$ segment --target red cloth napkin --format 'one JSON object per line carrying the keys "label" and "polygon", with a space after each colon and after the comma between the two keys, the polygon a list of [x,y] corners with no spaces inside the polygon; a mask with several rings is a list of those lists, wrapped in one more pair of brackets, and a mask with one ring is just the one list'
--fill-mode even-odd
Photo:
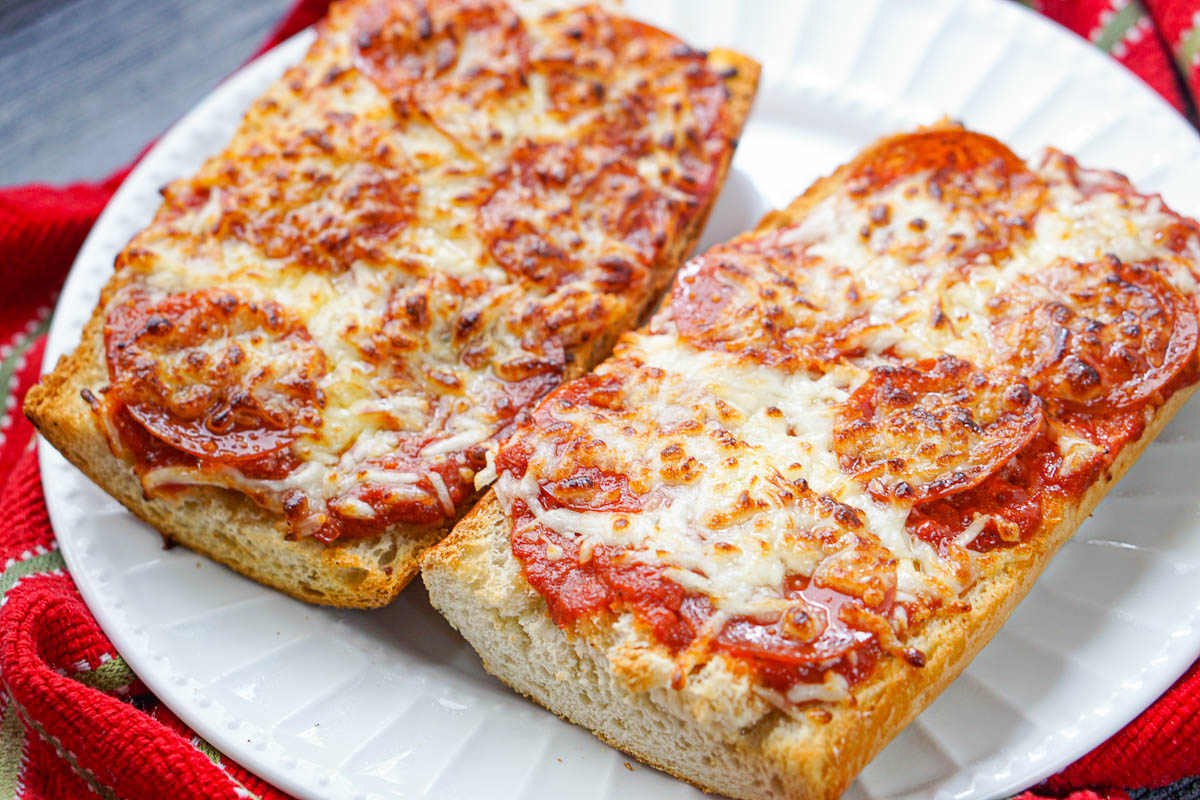
{"label": "red cloth napkin", "polygon": [[[32,427],[18,412],[26,390],[37,378],[51,311],[59,288],[88,229],[128,170],[123,170],[104,181],[59,187],[33,185],[0,190],[0,284],[6,287],[0,303],[0,525],[0,798],[80,800],[96,795],[139,800],[146,798],[287,798],[203,742],[144,688],[95,622],[66,571],[48,520],[32,440]],[[1200,775],[1200,662],[1139,718],[1091,753],[1020,798],[1068,796],[1076,800],[1129,798],[1125,791],[1164,786]],[[1085,37],[1133,70],[1182,112],[1192,112],[1200,92],[1200,0],[1036,0],[1027,4]],[[319,19],[329,0],[300,0],[268,39],[265,49]],[[1160,797],[1195,796],[1191,782],[1164,791]]]}

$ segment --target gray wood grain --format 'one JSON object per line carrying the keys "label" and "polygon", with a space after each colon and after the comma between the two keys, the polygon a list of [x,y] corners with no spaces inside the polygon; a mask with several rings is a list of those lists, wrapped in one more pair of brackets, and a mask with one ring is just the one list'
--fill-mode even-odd
{"label": "gray wood grain", "polygon": [[100,177],[123,165],[255,52],[264,36],[291,4],[292,0],[0,0],[0,185],[39,180],[57,182]]}

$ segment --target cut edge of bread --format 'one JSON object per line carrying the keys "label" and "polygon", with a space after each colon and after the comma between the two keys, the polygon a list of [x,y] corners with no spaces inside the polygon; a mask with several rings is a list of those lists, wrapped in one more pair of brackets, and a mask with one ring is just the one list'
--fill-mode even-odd
{"label": "cut edge of bread", "polygon": [[[327,544],[311,539],[287,540],[279,517],[238,492],[200,486],[175,489],[154,498],[146,495],[130,461],[114,454],[81,391],[95,391],[109,381],[103,349],[104,308],[110,290],[106,288],[84,331],[80,345],[28,392],[23,411],[44,438],[90,479],[163,535],[167,542],[181,544],[259,582],[306,602],[349,608],[373,608],[388,604],[417,575],[419,554],[445,536],[456,520],[434,525],[397,525],[379,535]],[[582,375],[608,355],[620,334],[640,323],[697,242],[733,159],[731,151],[718,168],[717,190],[676,240],[670,243],[652,269],[652,278],[645,295],[606,333],[574,352],[564,380]],[[759,64],[734,51],[715,49],[708,54],[708,66],[726,74],[728,120],[737,140],[748,116],[757,87]],[[477,495],[459,506],[460,515],[472,506]]]}
{"label": "cut edge of bread", "polygon": [[972,606],[968,613],[937,617],[921,630],[916,642],[928,656],[925,667],[915,668],[891,658],[881,662],[877,673],[858,689],[853,706],[826,705],[832,719],[824,723],[771,711],[747,730],[731,737],[693,717],[667,687],[636,691],[612,670],[605,649],[554,624],[543,599],[526,581],[511,550],[510,525],[491,491],[442,543],[424,552],[421,573],[432,603],[481,656],[483,667],[510,687],[567,720],[591,730],[601,740],[704,791],[757,800],[784,797],[810,800],[839,798],[862,768],[945,689],[996,634],[1052,558],[1197,388],[1193,386],[1176,392],[1158,411],[1140,439],[1124,448],[1112,466],[1056,524],[1038,533],[1021,551],[1023,558],[977,584],[962,597]]}

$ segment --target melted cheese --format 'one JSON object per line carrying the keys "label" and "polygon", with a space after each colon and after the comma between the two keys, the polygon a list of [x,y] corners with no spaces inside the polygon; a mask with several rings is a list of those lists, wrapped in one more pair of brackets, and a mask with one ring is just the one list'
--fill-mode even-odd
{"label": "melted cheese", "polygon": [[[832,442],[833,414],[866,377],[866,371],[847,366],[817,377],[740,364],[732,354],[681,348],[674,334],[628,336],[620,356],[640,365],[635,380],[630,380],[626,406],[638,408],[635,436],[628,436],[629,419],[597,420],[589,409],[576,412],[556,410],[555,415],[583,426],[591,437],[606,444],[618,473],[661,475],[665,465],[662,449],[673,442],[702,467],[696,479],[686,483],[654,485],[662,499],[640,513],[543,509],[537,475],[557,461],[553,440],[533,437],[525,440],[538,445],[523,480],[502,472],[495,490],[506,507],[519,498],[532,510],[537,522],[559,533],[628,551],[628,559],[667,567],[667,575],[688,590],[708,596],[720,611],[752,617],[784,609],[783,584],[789,574],[812,576],[831,557],[860,545],[854,531],[843,530],[819,502],[794,502],[796,480],[804,480],[815,496],[826,495],[858,512],[867,530],[898,558],[898,590],[912,596],[963,590],[955,565],[947,565],[927,543],[911,538],[905,529],[908,506],[876,502],[853,477],[840,470]],[[667,432],[679,426],[681,409],[703,424],[687,436]],[[748,514],[737,512],[743,491],[754,509]]]}
{"label": "melted cheese", "polygon": [[[799,222],[780,231],[778,243],[804,250],[805,257],[818,260],[802,271],[801,293],[819,307],[819,318],[836,320],[865,319],[868,330],[861,340],[870,354],[878,355],[894,347],[898,355],[916,360],[948,353],[977,363],[991,346],[989,301],[1057,262],[1090,263],[1114,256],[1124,263],[1158,259],[1163,273],[1180,291],[1193,295],[1198,285],[1191,267],[1200,251],[1179,255],[1166,249],[1160,233],[1179,219],[1156,197],[1146,198],[1111,190],[1088,197],[1070,181],[1060,161],[1052,157],[1040,173],[1048,188],[1048,197],[1034,219],[1032,236],[1017,236],[1007,257],[994,261],[982,255],[966,263],[937,254],[956,235],[960,252],[982,244],[970,223],[972,218],[932,198],[926,189],[926,176],[907,178],[863,198],[837,192],[808,211]],[[872,221],[872,211],[880,207],[889,209],[886,223]],[[941,306],[949,323],[935,326],[933,310]],[[922,223],[919,232],[913,229],[914,220]]]}
{"label": "melted cheese", "polygon": [[[638,307],[660,262],[662,243],[646,246],[649,236],[677,232],[715,190],[711,178],[730,152],[728,121],[717,111],[725,93],[719,77],[675,38],[597,9],[572,11],[573,2],[516,3],[519,23],[505,2],[437,4],[421,35],[404,4],[356,0],[335,5],[311,51],[253,106],[226,151],[165,191],[166,201],[153,223],[133,240],[120,259],[122,286],[109,301],[113,308],[135,296],[159,299],[210,287],[231,291],[246,302],[274,301],[302,322],[329,366],[317,383],[324,401],[319,429],[305,431],[290,448],[302,466],[286,478],[264,481],[243,476],[236,465],[164,468],[144,475],[147,490],[166,484],[211,484],[242,490],[270,508],[279,508],[283,491],[302,491],[315,520],[329,508],[360,521],[373,516],[361,496],[347,496],[365,481],[405,497],[422,495],[452,518],[456,499],[468,494],[483,448],[509,426],[519,407],[536,399],[560,380],[572,354]],[[392,475],[378,462],[398,450],[427,464],[419,482]]]}
{"label": "melted cheese", "polygon": [[[1087,195],[1087,175],[1073,182],[1062,158],[1049,157],[1042,168],[1031,167],[1046,189],[1036,215],[999,247],[969,215],[931,195],[923,173],[863,196],[843,190],[824,198],[792,226],[735,240],[691,262],[678,276],[674,295],[645,330],[626,335],[616,354],[596,371],[618,383],[602,403],[545,401],[518,439],[529,460],[522,476],[502,470],[494,489],[504,509],[522,502],[537,524],[583,544],[581,555],[603,545],[631,562],[655,565],[688,593],[705,596],[721,615],[773,620],[794,602],[786,581],[796,576],[866,599],[874,574],[891,573],[897,602],[888,619],[899,636],[908,632],[910,604],[934,608],[955,601],[975,583],[984,556],[969,549],[992,519],[979,513],[939,551],[907,529],[914,500],[873,490],[839,458],[835,437],[838,414],[877,366],[952,355],[993,373],[1010,369],[994,339],[994,299],[1044,276],[1052,265],[1099,262],[1114,256],[1124,262],[1152,261],[1172,285],[1190,296],[1195,292],[1197,237],[1193,232],[1182,254],[1165,246],[1163,233],[1180,220],[1157,199],[1135,195],[1125,183]],[[641,504],[638,510],[592,510],[565,502],[549,509],[543,499],[576,466],[624,477]],[[789,335],[808,336],[819,324],[863,318],[866,332],[844,356],[815,364],[776,357],[790,346]],[[1064,476],[1089,468],[1103,449],[1051,419],[1051,439],[1059,449]],[[798,684],[794,696],[765,696],[777,705],[846,697],[828,671],[825,684]],[[1038,302],[1067,302],[1073,287],[1045,283],[1035,293]],[[896,458],[906,458],[922,440],[897,441]],[[782,332],[767,321],[785,319],[794,310],[796,329]],[[714,263],[729,279],[703,278]],[[794,309],[763,310],[793,301]],[[564,441],[587,445],[565,450]]]}

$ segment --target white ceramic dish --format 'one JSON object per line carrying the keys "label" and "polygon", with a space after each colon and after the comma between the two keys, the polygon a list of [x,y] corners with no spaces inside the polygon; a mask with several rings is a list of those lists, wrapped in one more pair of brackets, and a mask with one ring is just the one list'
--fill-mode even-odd
{"label": "white ceramic dish", "polygon": [[[43,442],[40,453],[49,510],[69,567],[97,619],[144,681],[189,724],[228,755],[293,794],[327,798],[408,797],[537,798],[565,792],[574,798],[700,797],[695,790],[634,761],[518,697],[483,672],[475,655],[429,606],[418,581],[388,609],[363,614],[309,607],[254,584],[183,549],[163,551],[160,538],[101,492]],[[1025,156],[1054,143],[1090,164],[1116,167],[1184,212],[1200,213],[1200,142],[1187,124],[1132,75],[1065,31],[1011,4],[978,0],[730,3],[725,0],[630,0],[630,11],[705,47],[723,43],[764,62],[763,83],[729,181],[704,239],[714,242],[750,226],[767,207],[779,206],[877,136],[949,115],[1003,139]],[[1200,458],[1200,403],[1182,413],[1053,563],[1028,599],[963,676],[862,774],[849,798],[994,798],[1024,788],[1080,756],[1134,717],[1200,654],[1200,496],[1193,475]],[[46,365],[74,346],[119,248],[153,215],[160,185],[193,169],[227,140],[244,109],[312,40],[305,32],[237,73],[171,130],[126,181],[93,230],[66,285],[50,336]]]}

